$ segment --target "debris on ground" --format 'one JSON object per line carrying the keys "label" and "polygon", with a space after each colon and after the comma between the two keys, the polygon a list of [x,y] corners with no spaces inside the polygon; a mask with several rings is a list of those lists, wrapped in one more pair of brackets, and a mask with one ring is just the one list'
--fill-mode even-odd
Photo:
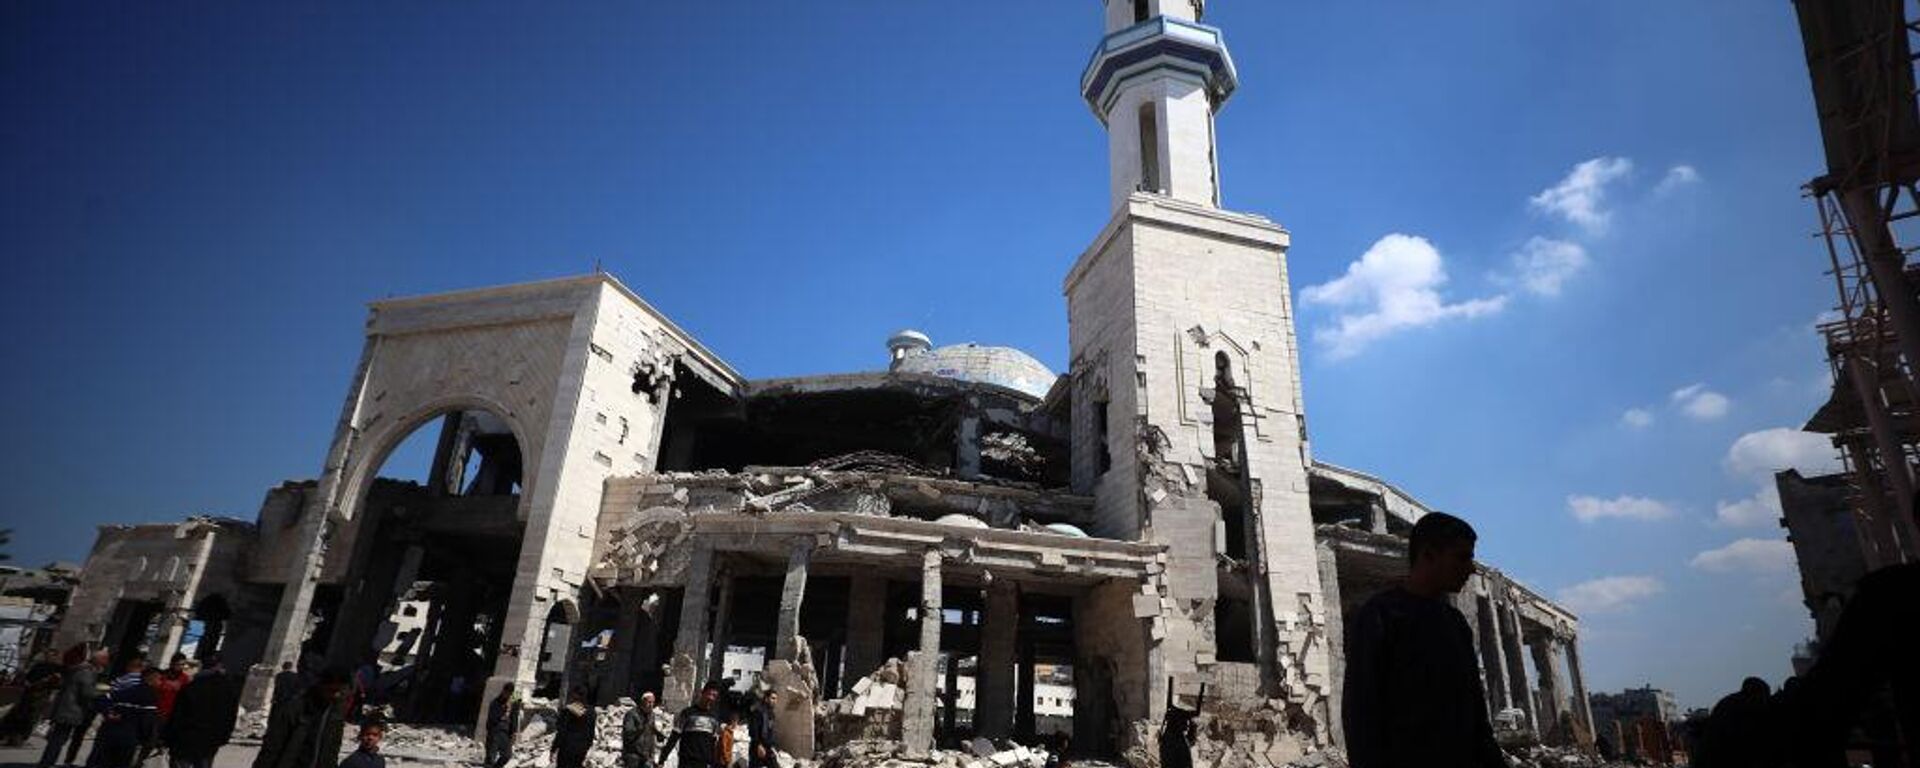
{"label": "debris on ground", "polygon": [[890,658],[873,673],[854,683],[848,695],[823,701],[815,706],[816,744],[825,751],[854,741],[897,740],[901,737],[902,711],[905,698],[906,664],[898,658]]}
{"label": "debris on ground", "polygon": [[[1044,749],[1015,745],[980,756],[972,744],[967,751],[932,750],[924,756],[908,756],[902,742],[886,739],[857,739],[821,753],[816,768],[1044,768],[1049,760],[1049,753]],[[1093,765],[1075,760],[1075,765]]]}
{"label": "debris on ground", "polygon": [[1531,745],[1505,749],[1513,768],[1626,768],[1630,763],[1607,761],[1587,751],[1575,748]]}

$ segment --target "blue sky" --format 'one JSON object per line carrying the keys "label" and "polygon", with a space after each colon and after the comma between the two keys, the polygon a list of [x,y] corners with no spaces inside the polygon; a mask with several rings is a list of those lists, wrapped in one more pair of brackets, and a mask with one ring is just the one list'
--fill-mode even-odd
{"label": "blue sky", "polygon": [[[251,516],[268,486],[318,472],[372,299],[580,273],[603,265],[752,377],[878,368],[889,332],[913,325],[940,342],[1008,343],[1061,368],[1066,340],[1060,278],[1108,216],[1105,137],[1074,91],[1100,28],[1095,2],[1024,3],[1015,15],[948,3],[662,3],[553,7],[488,3],[162,6],[11,3],[0,13],[0,256],[7,264],[4,488],[16,561],[82,558],[97,524],[210,513]],[[1818,444],[1768,429],[1798,426],[1819,400],[1824,366],[1810,323],[1834,302],[1800,184],[1823,170],[1791,5],[1781,2],[1374,4],[1216,1],[1207,20],[1225,29],[1243,84],[1218,121],[1225,205],[1270,216],[1291,229],[1310,432],[1317,457],[1377,473],[1481,527],[1484,559],[1581,608],[1590,688],[1655,683],[1701,706],[1756,672],[1776,681],[1808,628],[1762,487],[1766,469],[1830,460]]]}

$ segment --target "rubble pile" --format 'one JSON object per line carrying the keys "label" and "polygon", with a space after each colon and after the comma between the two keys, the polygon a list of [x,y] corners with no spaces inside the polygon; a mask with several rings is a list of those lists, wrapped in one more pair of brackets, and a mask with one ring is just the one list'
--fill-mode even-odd
{"label": "rubble pile", "polygon": [[898,740],[901,735],[902,713],[905,697],[906,666],[902,660],[892,657],[873,673],[854,683],[848,696],[823,701],[815,707],[816,744],[826,748],[862,741]]}
{"label": "rubble pile", "polygon": [[[978,739],[965,751],[932,750],[924,756],[907,756],[904,744],[892,739],[857,739],[821,753],[816,768],[1045,768],[1051,756],[1043,749],[1014,745],[1002,749],[983,739]],[[1075,765],[1086,764],[1076,761]]]}
{"label": "rubble pile", "polygon": [[1532,745],[1523,747],[1505,749],[1512,768],[1625,768],[1629,763],[1609,762],[1584,750],[1573,748]]}
{"label": "rubble pile", "polygon": [[251,711],[242,708],[237,714],[235,727],[232,738],[239,740],[249,740],[258,741],[264,734],[267,726],[268,710],[264,708]]}
{"label": "rubble pile", "polygon": [[1344,766],[1344,761],[1337,752],[1321,748],[1315,741],[1312,722],[1296,707],[1287,707],[1280,700],[1269,700],[1255,708],[1208,708],[1195,719],[1196,740],[1193,747],[1194,764],[1217,766],[1224,768],[1304,768],[1308,766]]}
{"label": "rubble pile", "polygon": [[[523,727],[506,764],[507,768],[549,768],[552,763],[553,730],[558,711],[551,700],[532,699],[523,706]],[[594,744],[585,761],[586,768],[619,768],[622,742],[622,721],[634,705],[632,699],[623,697],[614,704],[596,709]],[[747,759],[748,735],[744,725],[735,725],[733,740],[733,764],[744,765]],[[797,765],[792,757],[780,752],[781,765]],[[655,717],[664,720],[669,716],[657,709]],[[663,732],[671,732],[662,724],[658,726]],[[476,752],[472,761],[478,761],[481,756]],[[668,756],[662,755],[663,764]]]}
{"label": "rubble pile", "polygon": [[382,742],[382,752],[401,757],[476,763],[485,756],[483,745],[467,735],[465,731],[452,726],[415,725],[389,722]]}

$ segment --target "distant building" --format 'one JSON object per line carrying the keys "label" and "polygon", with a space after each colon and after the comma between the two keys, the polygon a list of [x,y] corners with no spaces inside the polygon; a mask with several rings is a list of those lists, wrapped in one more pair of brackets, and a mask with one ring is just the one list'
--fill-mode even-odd
{"label": "distant building", "polygon": [[1653,764],[1673,764],[1676,747],[1674,725],[1682,717],[1671,692],[1646,686],[1627,689],[1618,694],[1596,693],[1590,697],[1596,741],[1608,743],[1613,749],[1613,754],[1623,759],[1634,759]]}

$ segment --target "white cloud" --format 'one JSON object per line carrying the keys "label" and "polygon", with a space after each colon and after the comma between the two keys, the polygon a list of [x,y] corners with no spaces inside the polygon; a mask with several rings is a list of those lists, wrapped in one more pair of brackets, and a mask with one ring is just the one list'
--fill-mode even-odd
{"label": "white cloud", "polygon": [[1706,388],[1704,384],[1694,384],[1675,391],[1671,396],[1673,403],[1688,417],[1698,421],[1705,421],[1717,419],[1726,415],[1731,403],[1725,396]]}
{"label": "white cloud", "polygon": [[1556,597],[1560,603],[1579,613],[1601,613],[1626,609],[1636,601],[1664,592],[1664,584],[1656,578],[1648,576],[1610,576],[1590,580],[1558,590]]}
{"label": "white cloud", "polygon": [[1374,244],[1338,278],[1302,290],[1301,297],[1306,302],[1348,310],[1337,316],[1334,326],[1316,328],[1315,337],[1335,359],[1358,355],[1369,343],[1398,331],[1432,325],[1452,318],[1470,318],[1497,313],[1503,309],[1507,298],[1502,296],[1447,303],[1437,290],[1447,281],[1442,256],[1425,238],[1396,233],[1385,236]]}
{"label": "white cloud", "polygon": [[1790,542],[1780,539],[1743,538],[1719,548],[1703,551],[1695,555],[1689,563],[1694,567],[1706,571],[1722,573],[1742,572],[1768,574],[1791,572],[1795,566],[1795,558]]}
{"label": "white cloud", "polygon": [[1780,427],[1744,434],[1732,444],[1723,462],[1726,469],[1734,474],[1765,480],[1774,472],[1789,468],[1797,469],[1804,475],[1821,475],[1839,471],[1841,467],[1836,451],[1825,436],[1789,428]]}
{"label": "white cloud", "polygon": [[1564,282],[1590,265],[1590,261],[1584,248],[1576,243],[1536,236],[1529,239],[1512,257],[1514,278],[1525,290],[1536,295],[1554,297],[1560,295]]}
{"label": "white cloud", "polygon": [[1569,511],[1579,522],[1586,523],[1609,518],[1618,518],[1648,521],[1664,519],[1673,515],[1673,507],[1665,502],[1650,498],[1622,495],[1609,499],[1575,495],[1567,498]]}
{"label": "white cloud", "polygon": [[1693,166],[1686,164],[1678,164],[1669,168],[1667,172],[1654,188],[1653,192],[1657,196],[1667,195],[1683,187],[1699,183],[1702,177]]}
{"label": "white cloud", "polygon": [[1765,482],[1752,497],[1730,502],[1722,500],[1716,504],[1715,520],[1717,524],[1726,527],[1749,527],[1776,523],[1782,513],[1777,488],[1772,482]]}
{"label": "white cloud", "polygon": [[1632,429],[1643,429],[1652,425],[1655,420],[1654,416],[1649,410],[1637,407],[1628,409],[1621,415],[1621,423],[1625,426]]}
{"label": "white cloud", "polygon": [[1560,216],[1595,233],[1605,231],[1611,214],[1604,206],[1607,186],[1629,175],[1633,167],[1630,159],[1615,157],[1598,157],[1579,163],[1557,184],[1531,197],[1529,201],[1532,207],[1543,212]]}

